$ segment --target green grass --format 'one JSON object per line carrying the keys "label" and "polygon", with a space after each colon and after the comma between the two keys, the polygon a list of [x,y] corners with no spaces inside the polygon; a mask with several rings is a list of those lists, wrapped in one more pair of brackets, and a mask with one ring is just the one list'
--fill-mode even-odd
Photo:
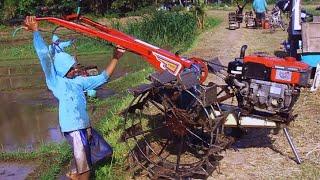
{"label": "green grass", "polygon": [[[320,10],[316,10],[317,6],[312,5],[304,5],[303,8],[309,13],[313,14],[315,16],[320,16]],[[320,2],[319,5],[318,6],[320,6]]]}
{"label": "green grass", "polygon": [[205,30],[211,29],[220,24],[222,21],[221,19],[211,18],[213,17],[208,17],[205,22]]}
{"label": "green grass", "polygon": [[320,169],[319,171],[320,167],[319,164],[315,164],[310,162],[303,162],[301,166],[301,171],[298,176],[294,177],[297,179],[319,179],[320,177]]}
{"label": "green grass", "polygon": [[212,3],[210,4],[209,4],[207,8],[213,10],[222,10],[226,11],[235,10],[236,6],[237,5],[233,5],[228,3]]}
{"label": "green grass", "polygon": [[147,14],[151,14],[155,12],[156,10],[157,12],[157,7],[155,6],[149,6],[147,7],[143,7],[138,9],[134,11],[132,11],[125,13],[125,16],[143,16]]}
{"label": "green grass", "polygon": [[70,161],[72,157],[72,153],[70,147],[65,143],[64,143],[53,148],[49,146],[45,146],[45,148],[49,148],[43,152],[49,151],[49,155],[48,153],[42,154],[42,156],[40,156],[41,164],[43,164],[43,167],[39,166],[39,168],[44,169],[42,168],[46,167],[39,177],[44,180],[51,179],[57,179],[55,178],[61,171],[63,166]]}
{"label": "green grass", "polygon": [[0,24],[0,30],[2,31],[6,29],[7,27],[4,25]]}
{"label": "green grass", "polygon": [[191,44],[194,40],[196,36],[199,32],[197,26],[196,18],[193,14],[184,12],[170,12],[160,11],[150,15],[144,16],[142,20],[138,22],[130,23],[126,27],[122,27],[123,31],[140,39],[155,45],[162,47],[168,47],[175,50],[178,49],[185,49],[189,48]]}
{"label": "green grass", "polygon": [[62,169],[63,166],[71,160],[71,150],[69,146],[65,143],[60,143],[62,144],[49,144],[40,146],[38,150],[30,152],[24,152],[20,151],[16,152],[12,152],[0,153],[0,159],[4,161],[22,161],[26,160],[28,161],[32,160],[35,164],[38,164],[38,166],[35,170],[30,176],[30,178],[45,179],[55,179],[58,173],[59,174]]}
{"label": "green grass", "polygon": [[0,155],[0,159],[5,161],[10,160],[14,161],[19,160],[32,160],[37,158],[39,154],[38,151],[26,152],[20,151],[17,151],[13,152],[1,152]]}
{"label": "green grass", "polygon": [[305,5],[318,5],[319,7],[320,1],[320,0],[306,0],[302,1],[302,4]]}

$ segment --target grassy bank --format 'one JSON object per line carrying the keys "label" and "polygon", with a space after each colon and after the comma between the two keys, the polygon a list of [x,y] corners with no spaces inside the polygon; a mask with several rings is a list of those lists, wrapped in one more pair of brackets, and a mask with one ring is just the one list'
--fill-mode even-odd
{"label": "grassy bank", "polygon": [[[102,111],[108,111],[105,116],[97,121],[93,125],[107,140],[111,144],[114,149],[114,154],[112,159],[106,164],[96,167],[94,173],[95,179],[123,179],[131,175],[123,169],[125,158],[129,151],[124,143],[120,143],[119,139],[122,133],[123,117],[118,113],[128,106],[133,97],[127,93],[127,89],[138,85],[147,81],[146,78],[153,70],[150,66],[143,69],[122,77],[109,83],[108,87],[117,91],[118,95],[102,100],[95,100],[89,101],[89,105],[93,105]],[[118,28],[134,36],[161,47],[169,47],[174,50],[182,49],[184,51],[191,47],[196,38],[203,30],[198,29],[194,15],[190,13],[173,12],[171,13],[166,12],[162,14],[158,13],[144,18],[140,21],[134,23],[130,23],[126,26],[119,25]],[[30,160],[40,163],[35,173],[30,175],[30,178],[53,179],[60,173],[62,168],[70,161],[71,155],[68,145],[64,143],[52,145],[44,145],[36,151],[32,152],[24,152],[0,153],[0,160],[11,161],[19,161]],[[12,59],[12,63],[18,63],[17,59],[11,57],[26,59],[24,58],[36,58],[30,41],[16,46],[13,44],[5,49],[6,45],[1,43],[0,52],[3,56],[0,60],[7,61]],[[77,44],[77,51],[84,54],[89,53],[95,54],[105,52],[106,44],[99,41],[87,38],[79,37]],[[208,18],[206,22],[206,28],[212,28],[222,22],[216,19]],[[108,110],[98,107],[108,107]]]}
{"label": "grassy bank", "polygon": [[304,10],[305,8],[306,12],[310,13],[315,16],[320,16],[320,10],[315,10],[320,6],[320,2],[319,1],[317,5],[304,5],[303,8]]}
{"label": "grassy bank", "polygon": [[38,166],[33,173],[29,175],[29,178],[34,179],[54,179],[60,172],[63,166],[70,161],[71,157],[71,150],[67,143],[62,143],[60,144],[49,144],[41,146],[37,151],[29,152],[18,152],[0,153],[0,159],[3,161],[16,161],[20,162],[27,161],[31,161]]}

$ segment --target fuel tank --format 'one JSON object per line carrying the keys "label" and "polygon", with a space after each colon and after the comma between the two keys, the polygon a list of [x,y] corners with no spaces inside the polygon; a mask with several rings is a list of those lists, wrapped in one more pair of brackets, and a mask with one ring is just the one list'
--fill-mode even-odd
{"label": "fuel tank", "polygon": [[309,81],[311,72],[311,68],[308,64],[298,61],[292,57],[281,58],[264,56],[251,55],[249,56],[245,56],[243,60],[244,65],[242,71],[244,79],[257,79],[264,80],[281,83],[288,84],[295,86],[307,86]]}

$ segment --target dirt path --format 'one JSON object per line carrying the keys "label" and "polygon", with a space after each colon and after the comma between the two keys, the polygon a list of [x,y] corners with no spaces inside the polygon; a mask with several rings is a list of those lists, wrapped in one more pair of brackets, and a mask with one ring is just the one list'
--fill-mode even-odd
{"label": "dirt path", "polygon": [[[263,30],[249,29],[242,27],[236,30],[228,30],[228,11],[208,11],[206,15],[219,18],[224,21],[217,27],[202,34],[198,39],[197,43],[187,55],[190,57],[192,56],[199,57],[209,60],[215,57],[219,57],[220,61],[224,64],[226,64],[230,61],[234,60],[235,57],[239,57],[241,45],[248,45],[247,54],[250,54],[254,52],[265,52],[273,55],[275,51],[279,51],[281,46],[281,42],[287,38],[287,32],[279,30],[272,34],[270,34],[269,30]],[[243,22],[240,26],[244,26]]]}
{"label": "dirt path", "polygon": [[[234,144],[233,148],[222,152],[223,158],[220,162],[220,172],[215,171],[209,179],[256,179],[293,178],[291,177],[299,178],[320,179],[320,132],[320,115],[317,111],[320,104],[319,94],[311,94],[304,90],[295,108],[295,113],[299,114],[297,120],[291,124],[289,130],[300,155],[304,161],[303,165],[298,165],[293,161],[294,156],[282,131],[275,135],[271,134],[268,130],[254,129],[248,130],[247,134]],[[245,44],[248,45],[247,54],[251,54],[254,52],[265,52],[271,55],[280,51],[280,43],[287,38],[287,32],[279,30],[275,33],[271,34],[266,30],[258,30],[242,28],[235,30],[230,30],[226,29],[228,26],[227,11],[209,11],[207,16],[222,18],[224,22],[219,26],[206,32],[201,36],[193,49],[187,53],[187,57],[200,57],[209,60],[219,56],[220,61],[225,65],[239,55],[241,46]]]}

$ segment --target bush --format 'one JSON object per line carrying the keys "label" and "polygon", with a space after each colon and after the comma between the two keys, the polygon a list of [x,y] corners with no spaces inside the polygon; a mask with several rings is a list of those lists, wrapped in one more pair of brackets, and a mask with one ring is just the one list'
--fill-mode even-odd
{"label": "bush", "polygon": [[172,48],[188,48],[193,41],[196,35],[197,31],[197,23],[196,18],[193,14],[189,13],[181,12],[170,12],[158,11],[148,16],[144,16],[143,20],[138,22],[129,23],[127,27],[123,31],[136,37],[142,40],[155,44],[159,46],[169,46]]}
{"label": "bush", "polygon": [[0,1],[0,18],[1,22],[7,21],[13,18],[23,18],[28,15],[35,15],[37,10],[37,7],[42,7],[47,6],[50,10],[48,15],[57,14],[57,15],[62,14],[67,10],[65,9],[75,9],[75,1],[71,0],[63,0],[59,1],[55,0],[47,0],[43,1],[39,0],[5,0],[1,2],[1,0]]}
{"label": "bush", "polygon": [[133,11],[132,11],[125,13],[125,16],[142,16],[147,14],[151,14],[153,13],[158,9],[154,6],[146,6],[148,7],[144,7],[137,9],[139,10]]}
{"label": "bush", "polygon": [[16,9],[17,9],[16,5],[16,1],[5,0],[3,4],[3,8],[1,10],[1,21],[2,21],[13,18],[16,14]]}

